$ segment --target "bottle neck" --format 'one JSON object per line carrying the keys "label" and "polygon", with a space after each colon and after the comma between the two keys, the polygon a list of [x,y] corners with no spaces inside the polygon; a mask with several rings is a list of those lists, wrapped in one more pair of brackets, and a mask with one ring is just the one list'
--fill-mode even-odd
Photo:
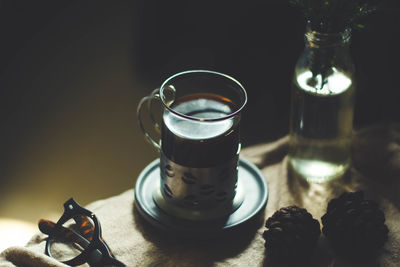
{"label": "bottle neck", "polygon": [[305,34],[305,42],[306,46],[313,48],[332,48],[336,47],[349,46],[351,38],[351,29],[347,28],[341,32],[329,33],[325,33],[313,30],[310,23],[308,22]]}

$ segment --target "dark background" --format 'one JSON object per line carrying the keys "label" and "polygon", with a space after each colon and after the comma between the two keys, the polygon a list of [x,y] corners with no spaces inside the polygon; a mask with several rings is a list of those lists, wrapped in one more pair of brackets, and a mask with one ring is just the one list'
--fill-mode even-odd
{"label": "dark background", "polygon": [[[0,1],[0,217],[10,217],[35,221],[50,214],[59,215],[62,203],[71,195],[83,204],[102,198],[111,196],[133,187],[139,172],[158,155],[145,141],[136,124],[136,107],[139,100],[172,74],[183,70],[204,68],[226,73],[238,79],[247,90],[249,99],[247,108],[243,114],[242,137],[244,146],[275,140],[288,132],[290,85],[294,65],[303,47],[304,20],[299,12],[282,1],[30,1],[9,1]],[[368,19],[365,30],[353,32],[351,50],[357,73],[357,90],[355,116],[355,129],[375,123],[400,120],[398,89],[400,22],[399,10],[395,1],[387,1],[380,11]]]}

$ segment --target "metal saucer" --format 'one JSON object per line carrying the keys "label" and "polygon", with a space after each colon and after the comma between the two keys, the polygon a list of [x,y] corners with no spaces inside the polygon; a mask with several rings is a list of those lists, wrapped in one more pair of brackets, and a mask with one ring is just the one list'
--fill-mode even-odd
{"label": "metal saucer", "polygon": [[263,210],[268,200],[268,184],[258,168],[251,163],[243,159],[239,159],[238,177],[244,197],[242,204],[230,214],[219,219],[203,220],[196,221],[179,218],[167,213],[156,205],[153,196],[153,192],[158,190],[160,178],[160,167],[159,169],[160,160],[156,159],[147,166],[140,174],[137,180],[135,188],[135,207],[144,219],[157,228],[170,233],[186,237],[198,237],[213,236],[219,233],[237,228],[250,220]]}

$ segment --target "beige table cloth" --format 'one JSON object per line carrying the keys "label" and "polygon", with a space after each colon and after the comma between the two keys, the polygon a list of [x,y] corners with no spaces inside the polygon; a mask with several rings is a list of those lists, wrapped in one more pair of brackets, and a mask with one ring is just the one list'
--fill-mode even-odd
{"label": "beige table cloth", "polygon": [[[202,241],[184,240],[165,235],[147,224],[134,209],[134,193],[133,189],[114,197],[94,202],[87,207],[97,215],[101,223],[104,237],[118,259],[130,266],[276,266],[268,261],[268,253],[264,247],[265,242],[262,236],[265,220],[281,207],[295,204],[305,208],[319,220],[326,210],[327,202],[345,191],[365,190],[366,197],[377,201],[381,206],[386,216],[386,223],[389,229],[389,239],[377,261],[359,266],[400,266],[400,124],[386,124],[361,130],[354,134],[353,147],[353,165],[348,175],[344,178],[328,184],[309,184],[291,174],[287,167],[288,136],[274,142],[245,148],[240,156],[254,163],[260,168],[269,185],[269,199],[264,213],[244,228],[215,239]],[[0,253],[0,266],[66,266],[44,255],[45,235],[37,232],[25,247],[11,247]],[[327,240],[322,234],[310,266],[355,266],[337,257],[329,247]]]}

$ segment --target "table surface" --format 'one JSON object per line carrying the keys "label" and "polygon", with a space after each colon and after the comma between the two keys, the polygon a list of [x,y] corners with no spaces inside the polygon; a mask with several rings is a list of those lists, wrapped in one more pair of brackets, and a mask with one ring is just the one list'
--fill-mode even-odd
{"label": "table surface", "polygon": [[[103,236],[118,258],[130,266],[153,266],[159,264],[163,266],[210,266],[261,266],[276,267],[273,263],[268,262],[268,252],[264,247],[265,241],[262,236],[265,220],[281,207],[295,204],[308,210],[318,221],[326,211],[328,201],[346,191],[364,190],[366,198],[376,201],[384,212],[389,230],[389,238],[384,248],[376,259],[363,266],[397,266],[400,261],[400,226],[398,222],[400,218],[399,198],[400,182],[398,178],[400,174],[400,124],[372,127],[355,133],[353,141],[353,166],[349,173],[343,178],[327,184],[309,184],[292,173],[287,167],[288,137],[283,138],[271,143],[262,144],[244,149],[241,155],[258,166],[268,182],[270,191],[269,199],[264,214],[258,220],[235,233],[231,233],[212,240],[185,240],[157,230],[143,220],[134,207],[134,193],[132,189],[113,197],[91,203],[88,208],[94,212],[101,222],[103,231]],[[39,234],[34,236],[26,248],[12,247],[0,254],[0,263],[17,262],[25,259],[27,264],[40,264],[44,266],[56,263],[43,256],[45,236]],[[316,250],[313,255],[311,266],[353,266],[339,257],[331,248],[327,239],[321,234]],[[69,253],[63,249],[61,253]]]}

